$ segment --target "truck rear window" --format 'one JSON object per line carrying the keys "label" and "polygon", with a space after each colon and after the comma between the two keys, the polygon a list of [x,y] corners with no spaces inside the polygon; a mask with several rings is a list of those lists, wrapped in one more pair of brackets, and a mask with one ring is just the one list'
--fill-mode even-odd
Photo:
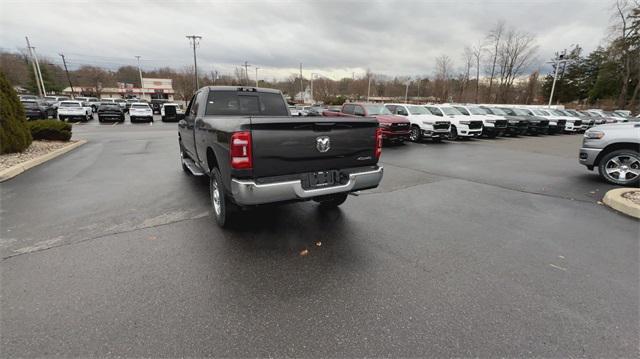
{"label": "truck rear window", "polygon": [[256,93],[239,93],[236,91],[210,91],[208,96],[205,115],[245,115],[268,116],[288,116],[287,108],[284,100],[281,94],[277,93],[258,92]]}

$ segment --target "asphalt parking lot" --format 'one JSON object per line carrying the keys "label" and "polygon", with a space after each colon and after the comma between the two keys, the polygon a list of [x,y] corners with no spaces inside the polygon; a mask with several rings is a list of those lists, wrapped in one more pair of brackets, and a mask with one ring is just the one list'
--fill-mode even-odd
{"label": "asphalt parking lot", "polygon": [[94,121],[74,127],[74,137],[90,140],[86,145],[0,185],[2,201],[0,351],[2,357],[67,356],[215,356],[238,357],[294,356],[351,357],[355,356],[524,357],[629,357],[637,355],[639,332],[639,223],[597,203],[610,187],[577,163],[580,135],[570,135],[416,144],[388,147],[383,150],[384,180],[379,188],[352,196],[337,210],[322,213],[313,202],[263,208],[240,215],[230,230],[219,229],[210,216],[207,181],[185,175],[180,168],[175,123],[101,125]]}

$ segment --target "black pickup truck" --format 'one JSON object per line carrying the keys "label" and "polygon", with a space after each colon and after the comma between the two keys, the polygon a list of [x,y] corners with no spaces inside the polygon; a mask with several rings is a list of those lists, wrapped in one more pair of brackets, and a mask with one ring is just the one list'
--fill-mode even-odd
{"label": "black pickup truck", "polygon": [[350,192],[377,187],[382,178],[383,168],[377,164],[381,153],[382,137],[377,122],[374,118],[322,117],[292,117],[280,91],[271,89],[250,87],[214,86],[201,88],[192,98],[185,112],[185,117],[178,122],[179,147],[183,170],[194,175],[208,175],[211,201],[216,222],[224,227],[235,209],[270,203],[312,200],[319,202],[322,208],[338,206],[344,202]]}

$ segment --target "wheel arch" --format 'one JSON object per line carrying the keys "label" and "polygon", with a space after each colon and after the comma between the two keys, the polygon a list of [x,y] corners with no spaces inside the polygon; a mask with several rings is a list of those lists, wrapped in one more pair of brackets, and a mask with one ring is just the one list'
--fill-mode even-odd
{"label": "wheel arch", "polygon": [[206,158],[208,170],[212,172],[213,168],[218,168],[219,170],[219,164],[217,158],[213,149],[211,146],[208,146],[206,150]]}
{"label": "wheel arch", "polygon": [[599,166],[601,159],[610,153],[614,151],[628,149],[636,152],[640,152],[640,144],[631,142],[619,142],[613,143],[608,145],[599,153],[594,162],[594,166]]}

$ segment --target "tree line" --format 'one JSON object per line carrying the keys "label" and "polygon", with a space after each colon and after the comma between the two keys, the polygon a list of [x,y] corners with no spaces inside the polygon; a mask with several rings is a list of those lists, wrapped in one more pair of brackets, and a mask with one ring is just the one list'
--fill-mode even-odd
{"label": "tree line", "polygon": [[[608,44],[586,54],[578,44],[564,53],[562,61],[553,63],[549,72],[540,79],[540,69],[543,64],[537,56],[539,48],[534,35],[501,21],[496,22],[477,43],[464,47],[456,62],[448,53],[433,58],[434,68],[433,73],[408,76],[393,76],[378,74],[370,70],[358,75],[337,79],[321,76],[313,80],[314,100],[329,103],[339,103],[347,99],[365,99],[369,96],[374,97],[408,98],[416,101],[545,104],[549,98],[556,66],[558,66],[558,75],[554,97],[556,103],[573,103],[577,105],[596,105],[637,109],[640,101],[640,34],[640,6],[637,0],[616,0],[612,9],[613,16]],[[75,87],[95,88],[98,96],[101,88],[116,87],[119,82],[140,86],[138,69],[134,66],[122,66],[114,70],[85,64],[69,73]],[[35,79],[25,52],[13,53],[1,52],[0,65],[11,83],[37,93]],[[176,69],[168,67],[143,71],[143,77],[172,78],[176,99],[187,100],[195,90],[193,65]],[[206,72],[199,68],[199,85],[254,85],[255,79],[238,66],[230,73]],[[52,60],[44,58],[39,61],[47,91],[59,92],[68,85],[64,69]],[[302,88],[309,88],[312,79],[293,73],[285,79],[260,79],[259,86],[277,88],[293,98]]]}

